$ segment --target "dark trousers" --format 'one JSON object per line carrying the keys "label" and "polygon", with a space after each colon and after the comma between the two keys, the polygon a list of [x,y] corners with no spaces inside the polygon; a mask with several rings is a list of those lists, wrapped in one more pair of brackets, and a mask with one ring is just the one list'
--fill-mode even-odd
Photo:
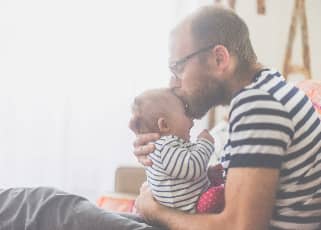
{"label": "dark trousers", "polygon": [[163,228],[148,225],[140,217],[133,215],[122,215],[114,213],[110,213],[98,208],[87,200],[81,197],[63,192],[52,188],[42,188],[22,188],[0,189],[0,230],[110,230],[160,230]]}

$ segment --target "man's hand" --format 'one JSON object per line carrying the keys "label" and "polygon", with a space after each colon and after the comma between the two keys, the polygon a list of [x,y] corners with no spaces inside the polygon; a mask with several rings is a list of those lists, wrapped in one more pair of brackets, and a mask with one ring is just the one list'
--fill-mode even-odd
{"label": "man's hand", "polygon": [[137,211],[143,218],[149,222],[154,222],[155,220],[155,218],[153,216],[153,215],[157,215],[160,204],[157,203],[153,197],[152,193],[147,183],[148,182],[144,182],[140,189],[140,194],[136,200],[135,203],[135,207]]}
{"label": "man's hand", "polygon": [[204,129],[198,136],[198,139],[201,139],[202,138],[207,140],[213,144],[214,144],[214,139],[210,133],[209,134],[208,130]]}
{"label": "man's hand", "polygon": [[147,156],[155,150],[155,148],[154,144],[151,144],[150,142],[158,140],[160,138],[160,134],[156,133],[149,133],[147,134],[141,134],[137,135],[136,139],[133,144],[134,146],[134,153],[138,161],[145,166],[150,166],[152,165],[152,161]]}

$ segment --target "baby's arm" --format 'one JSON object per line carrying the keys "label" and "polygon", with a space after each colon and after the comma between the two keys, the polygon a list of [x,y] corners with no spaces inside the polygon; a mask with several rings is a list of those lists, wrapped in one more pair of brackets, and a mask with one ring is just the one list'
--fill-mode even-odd
{"label": "baby's arm", "polygon": [[214,139],[212,135],[208,132],[209,131],[205,129],[205,130],[202,131],[198,136],[198,140],[203,139],[204,139],[211,143],[212,144],[214,144]]}
{"label": "baby's arm", "polygon": [[202,176],[206,173],[207,167],[210,157],[214,151],[214,145],[208,140],[204,138],[200,138],[195,145],[191,146],[182,146],[179,142],[172,139],[166,140],[160,152],[159,159],[162,166],[163,171],[169,176],[174,178],[185,179],[195,179]]}

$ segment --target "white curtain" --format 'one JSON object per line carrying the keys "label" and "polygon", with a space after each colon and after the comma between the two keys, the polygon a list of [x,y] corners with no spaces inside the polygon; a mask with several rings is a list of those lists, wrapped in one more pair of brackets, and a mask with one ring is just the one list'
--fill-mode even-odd
{"label": "white curtain", "polygon": [[167,68],[168,48],[168,34],[179,14],[185,11],[180,1],[167,0],[157,1],[143,0],[135,1],[73,0],[29,0],[1,0],[0,5],[0,187],[39,186],[51,186],[85,196],[94,201],[105,192],[112,191],[115,168],[120,165],[137,163],[132,153],[132,144],[134,137],[127,126],[130,115],[130,105],[135,95],[147,88],[167,86],[169,75]]}

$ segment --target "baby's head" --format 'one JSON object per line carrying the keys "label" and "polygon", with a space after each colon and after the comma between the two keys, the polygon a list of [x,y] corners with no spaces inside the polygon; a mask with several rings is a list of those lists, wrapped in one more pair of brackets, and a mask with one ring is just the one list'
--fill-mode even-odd
{"label": "baby's head", "polygon": [[161,136],[168,135],[175,135],[187,141],[190,139],[190,130],[193,125],[193,120],[186,115],[184,105],[182,101],[173,93],[171,89],[165,88],[156,89],[148,90],[139,95],[135,98],[133,103],[132,110],[133,115],[129,125],[132,131],[136,134],[149,133],[153,132],[160,133]]}

